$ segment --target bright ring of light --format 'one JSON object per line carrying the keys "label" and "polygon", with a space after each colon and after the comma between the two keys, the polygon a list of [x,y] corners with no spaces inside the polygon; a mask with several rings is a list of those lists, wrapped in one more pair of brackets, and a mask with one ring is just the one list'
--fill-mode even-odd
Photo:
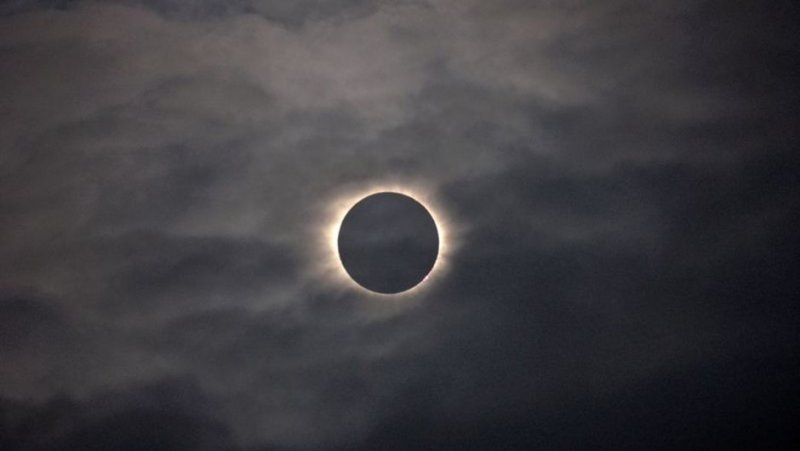
{"label": "bright ring of light", "polygon": [[[452,235],[452,223],[448,221],[434,198],[427,190],[410,188],[406,186],[397,184],[376,184],[369,187],[351,191],[338,197],[328,205],[328,218],[325,223],[324,238],[324,248],[323,271],[339,286],[357,290],[362,293],[377,296],[390,296],[394,297],[418,294],[429,287],[438,278],[446,272],[448,261],[454,247],[454,241]],[[418,284],[412,288],[401,293],[389,294],[377,293],[366,289],[351,279],[344,268],[339,258],[338,239],[340,228],[343,220],[348,211],[363,198],[379,192],[394,192],[411,197],[424,206],[428,211],[436,224],[439,237],[439,252],[435,264],[426,277]]]}

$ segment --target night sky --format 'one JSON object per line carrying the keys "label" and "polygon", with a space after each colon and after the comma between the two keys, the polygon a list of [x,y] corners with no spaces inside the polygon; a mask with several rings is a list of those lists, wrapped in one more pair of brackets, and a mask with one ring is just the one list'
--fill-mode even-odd
{"label": "night sky", "polygon": [[[800,439],[800,134],[800,5],[793,1],[471,0],[2,0],[0,4],[0,450],[228,450],[232,451],[503,450],[797,449]],[[360,194],[396,188],[411,194],[428,208],[442,231],[440,260],[420,287],[394,296],[369,293],[346,277],[331,242],[337,223]]]}

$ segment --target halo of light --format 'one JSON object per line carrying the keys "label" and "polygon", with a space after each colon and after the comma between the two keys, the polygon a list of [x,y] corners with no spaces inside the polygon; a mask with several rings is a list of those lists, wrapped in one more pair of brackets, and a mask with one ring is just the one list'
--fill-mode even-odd
{"label": "halo of light", "polygon": [[[455,248],[454,228],[445,211],[435,197],[430,189],[426,189],[420,184],[384,183],[376,183],[343,191],[330,200],[327,206],[323,229],[320,234],[323,238],[320,247],[321,254],[320,268],[330,281],[341,287],[355,290],[363,294],[379,297],[389,297],[396,298],[419,294],[430,288],[436,280],[446,273],[450,257]],[[414,287],[399,293],[380,293],[369,290],[355,282],[346,271],[340,259],[338,248],[338,238],[342,221],[349,210],[363,198],[380,192],[392,192],[402,194],[413,198],[427,209],[435,222],[439,238],[439,250],[436,261],[426,277]]]}

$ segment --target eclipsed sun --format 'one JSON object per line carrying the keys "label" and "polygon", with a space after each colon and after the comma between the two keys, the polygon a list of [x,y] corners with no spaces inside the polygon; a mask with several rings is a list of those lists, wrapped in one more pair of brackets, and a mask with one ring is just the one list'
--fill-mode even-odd
{"label": "eclipsed sun", "polygon": [[396,186],[384,186],[362,191],[344,196],[335,203],[326,234],[328,260],[327,265],[339,283],[373,294],[384,295],[410,294],[430,284],[431,280],[442,274],[451,248],[447,232],[448,224],[430,195]]}

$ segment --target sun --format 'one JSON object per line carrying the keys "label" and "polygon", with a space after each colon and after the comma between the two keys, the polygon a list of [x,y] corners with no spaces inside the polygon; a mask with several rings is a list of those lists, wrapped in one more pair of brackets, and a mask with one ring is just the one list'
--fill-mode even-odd
{"label": "sun", "polygon": [[[329,282],[342,289],[353,290],[365,295],[384,297],[403,297],[420,294],[428,289],[447,272],[450,259],[456,246],[453,223],[431,189],[425,188],[422,184],[386,183],[373,183],[343,190],[332,197],[326,205],[324,218],[321,222],[322,229],[317,232],[321,238],[318,243],[318,251],[321,255],[317,263],[317,268]],[[346,271],[340,259],[338,245],[338,239],[341,225],[345,216],[356,203],[368,196],[383,192],[391,192],[405,195],[419,202],[430,214],[435,222],[439,238],[439,248],[436,260],[428,275],[417,285],[399,293],[380,293],[369,290],[356,283]]]}

